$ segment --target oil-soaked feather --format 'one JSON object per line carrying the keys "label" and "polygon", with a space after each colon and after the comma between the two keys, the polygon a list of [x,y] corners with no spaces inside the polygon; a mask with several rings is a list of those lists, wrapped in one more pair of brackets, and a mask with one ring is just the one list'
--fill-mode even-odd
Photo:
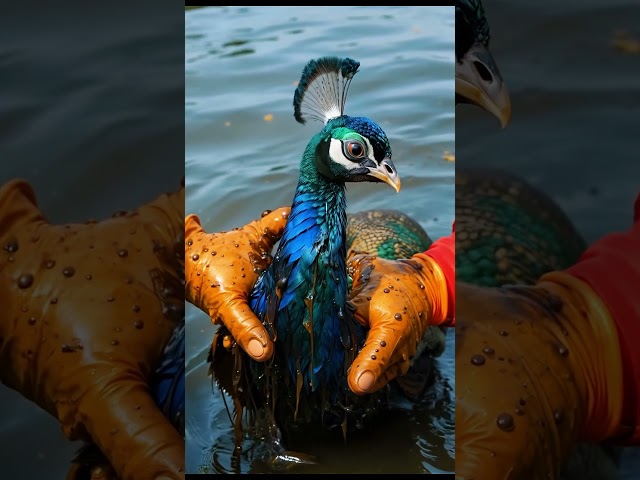
{"label": "oil-soaked feather", "polygon": [[[287,284],[282,295],[277,313],[278,317],[276,328],[281,341],[283,356],[288,359],[289,368],[292,378],[297,378],[298,370],[296,363],[300,357],[300,366],[306,387],[327,382],[337,384],[344,360],[343,333],[345,329],[341,324],[352,314],[340,306],[345,301],[347,294],[344,236],[330,233],[332,221],[344,225],[346,217],[343,213],[331,215],[331,221],[327,222],[326,200],[318,200],[318,194],[313,195],[301,189],[302,193],[297,193],[272,269],[267,271],[265,275],[287,276]],[[269,282],[259,281],[252,297],[252,308],[260,310],[260,302],[255,296],[269,298],[274,293],[262,290]],[[337,210],[343,209],[343,202],[338,201]],[[313,300],[311,312],[307,304],[307,300]],[[314,346],[314,340],[310,335],[319,340]],[[310,333],[304,326],[310,324]],[[329,256],[337,254],[337,259]],[[319,320],[308,323],[313,318]]]}
{"label": "oil-soaked feather", "polygon": [[276,291],[271,293],[267,298],[267,308],[266,313],[262,319],[263,323],[268,327],[268,330],[271,340],[275,342],[278,338],[277,329],[277,312],[278,312],[281,299],[281,293],[278,291],[276,283]]}
{"label": "oil-soaked feather", "polygon": [[[235,346],[229,349],[224,346],[225,337],[231,338],[231,334],[224,326],[220,326],[217,330],[208,353],[209,371],[209,375],[216,380],[218,388],[223,392],[229,395],[233,395],[236,389],[238,374],[236,367],[236,361],[234,351]],[[246,405],[246,399],[243,395],[240,399],[242,405]]]}
{"label": "oil-soaked feather", "polygon": [[305,66],[294,97],[294,117],[300,123],[304,124],[307,119],[314,119],[326,123],[331,119],[342,116],[344,112],[344,107],[350,82],[357,71],[360,63],[349,58],[323,57],[312,61]]}

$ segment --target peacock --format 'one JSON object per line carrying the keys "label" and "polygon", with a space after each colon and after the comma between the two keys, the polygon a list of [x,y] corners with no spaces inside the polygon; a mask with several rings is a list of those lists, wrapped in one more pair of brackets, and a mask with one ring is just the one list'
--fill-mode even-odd
{"label": "peacock", "polygon": [[[231,357],[222,346],[227,335],[223,327],[218,330],[210,352],[211,372],[221,388],[233,397],[238,429],[243,408],[252,418],[248,425],[256,424],[255,415],[265,416],[272,435],[286,437],[294,424],[321,425],[326,428],[342,428],[343,433],[363,425],[368,415],[385,403],[384,392],[358,397],[350,392],[346,382],[346,372],[365,340],[366,329],[355,320],[348,298],[349,286],[346,264],[347,247],[346,182],[384,182],[398,192],[402,183],[393,162],[389,140],[380,126],[367,117],[354,117],[343,114],[349,85],[361,64],[353,59],[327,56],[309,61],[304,68],[293,98],[294,119],[302,124],[311,119],[323,122],[325,127],[308,141],[300,162],[298,182],[285,228],[270,265],[260,276],[250,296],[250,305],[275,342],[275,353],[271,361],[263,363],[253,361],[239,350]],[[241,443],[241,435],[236,431],[237,443]]]}
{"label": "peacock", "polygon": [[[456,208],[457,226],[456,249],[456,280],[484,286],[498,286],[508,284],[533,284],[543,273],[566,268],[574,263],[587,245],[565,213],[546,195],[518,177],[494,169],[457,167],[456,172]],[[456,104],[475,104],[498,118],[503,128],[509,123],[511,108],[509,94],[489,49],[490,29],[481,0],[456,0]],[[614,447],[583,443],[577,444],[561,475],[563,479],[614,478],[620,451]]]}
{"label": "peacock", "polygon": [[511,105],[509,93],[503,80],[498,67],[489,48],[491,33],[481,0],[457,0],[455,4],[456,26],[455,57],[456,55],[455,78],[455,98],[456,104],[471,104],[479,106],[496,116],[504,129],[509,124],[511,116]]}

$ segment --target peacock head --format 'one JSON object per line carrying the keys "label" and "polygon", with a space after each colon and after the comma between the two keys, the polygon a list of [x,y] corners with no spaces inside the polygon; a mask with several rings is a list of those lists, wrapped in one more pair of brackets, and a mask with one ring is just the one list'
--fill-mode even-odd
{"label": "peacock head", "polygon": [[497,65],[489,49],[490,31],[481,0],[456,0],[455,4],[456,16],[456,32],[455,51],[456,55],[455,78],[456,103],[469,103],[479,106],[497,117],[503,129],[509,124],[511,116],[511,105],[509,93],[500,73]]}
{"label": "peacock head", "polygon": [[378,124],[366,117],[353,117],[343,114],[349,84],[359,67],[359,63],[349,58],[323,57],[309,62],[304,69],[294,96],[294,117],[300,123],[304,124],[308,118],[324,122],[324,127],[309,143],[307,150],[312,157],[313,165],[320,174],[331,180],[339,182],[385,182],[399,192],[401,183],[396,169],[391,159],[392,155],[390,144],[386,134]]}

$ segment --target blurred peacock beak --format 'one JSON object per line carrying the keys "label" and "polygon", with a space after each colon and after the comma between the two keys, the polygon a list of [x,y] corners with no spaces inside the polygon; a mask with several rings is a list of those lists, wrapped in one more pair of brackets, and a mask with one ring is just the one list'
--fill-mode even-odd
{"label": "blurred peacock beak", "polygon": [[456,82],[455,86],[456,96],[461,96],[466,101],[480,106],[497,117],[503,129],[509,124],[511,116],[511,105],[509,93],[491,53],[482,43],[475,43],[456,65],[455,74]]}
{"label": "blurred peacock beak", "polygon": [[395,189],[396,193],[400,192],[401,182],[396,169],[391,159],[385,158],[375,167],[367,167],[369,171],[368,175],[376,178],[386,183]]}

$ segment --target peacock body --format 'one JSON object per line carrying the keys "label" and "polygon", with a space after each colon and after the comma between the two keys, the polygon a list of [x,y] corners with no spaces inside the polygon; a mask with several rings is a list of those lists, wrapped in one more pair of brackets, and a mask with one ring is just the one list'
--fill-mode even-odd
{"label": "peacock body", "polygon": [[258,280],[250,299],[251,308],[267,326],[276,340],[277,352],[287,364],[291,377],[297,381],[299,373],[302,378],[302,387],[306,392],[325,387],[333,402],[344,387],[346,352],[353,352],[364,340],[364,329],[353,317],[347,303],[348,291],[346,268],[346,195],[344,181],[359,181],[351,172],[342,178],[334,174],[326,175],[321,172],[322,168],[327,168],[323,160],[318,168],[318,158],[332,158],[332,141],[347,142],[360,138],[369,138],[378,162],[392,155],[384,132],[367,118],[342,116],[328,122],[324,129],[312,139],[304,153],[300,168],[300,177],[284,232],[271,266]]}
{"label": "peacock body", "polygon": [[349,391],[346,381],[346,372],[365,340],[366,329],[355,320],[349,301],[349,287],[346,264],[347,247],[346,182],[385,182],[398,191],[401,182],[391,159],[392,154],[388,138],[380,126],[367,117],[353,117],[344,114],[344,105],[349,85],[360,64],[350,58],[323,57],[309,62],[304,69],[294,96],[294,117],[300,124],[311,118],[322,121],[325,125],[307,144],[300,162],[299,177],[284,231],[270,265],[260,276],[250,296],[250,307],[265,326],[275,344],[275,356],[268,362],[256,362],[237,350],[232,361],[215,339],[210,356],[212,373],[220,386],[234,398],[235,409],[245,409],[253,424],[257,416],[267,416],[269,427],[276,426],[285,436],[292,424],[314,424],[318,422],[327,427],[342,427],[343,433],[355,426],[361,426],[364,418],[380,403],[384,392],[359,398]]}
{"label": "peacock body", "polygon": [[[182,321],[176,326],[166,347],[160,364],[151,376],[149,383],[150,390],[155,402],[167,418],[184,438],[185,432],[185,320],[183,315]],[[105,478],[112,478],[107,474],[111,469],[108,459],[99,447],[94,443],[86,443],[79,448],[72,461],[74,465],[67,478],[77,480],[94,477],[96,468],[102,470]]]}

